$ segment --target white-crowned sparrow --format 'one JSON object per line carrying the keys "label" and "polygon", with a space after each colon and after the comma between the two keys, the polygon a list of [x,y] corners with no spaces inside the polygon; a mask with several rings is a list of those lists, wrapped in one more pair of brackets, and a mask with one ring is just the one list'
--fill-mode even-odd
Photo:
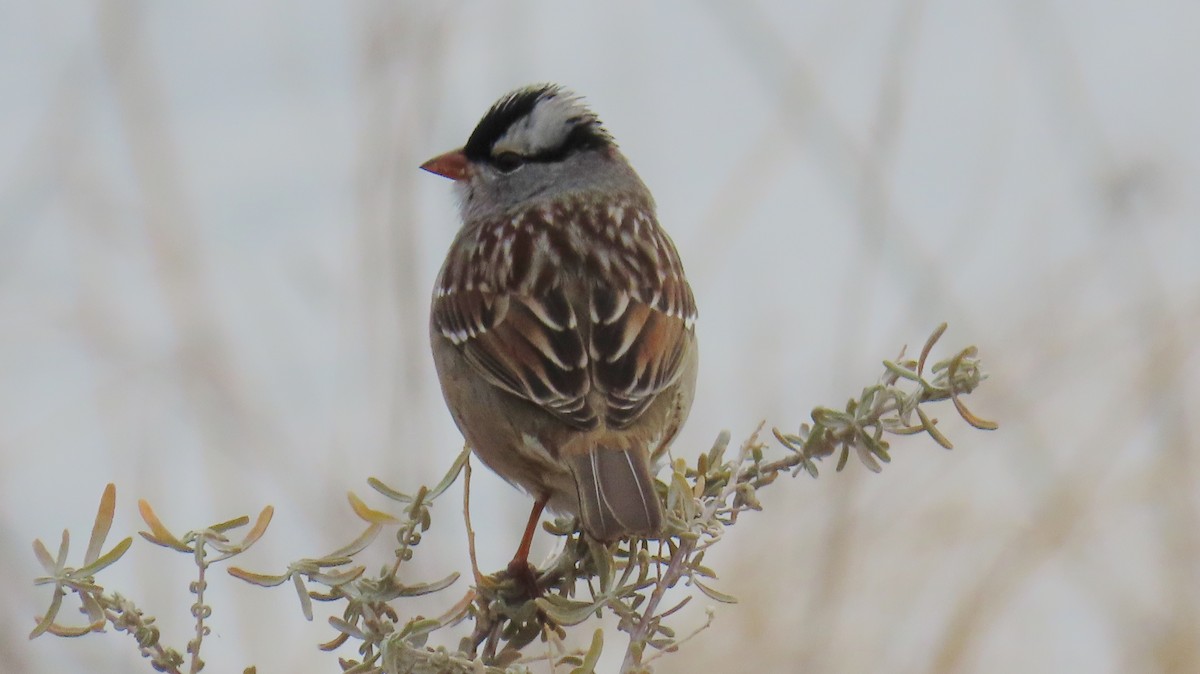
{"label": "white-crowned sparrow", "polygon": [[594,113],[575,95],[555,85],[534,85],[505,95],[483,116],[464,147],[430,159],[421,168],[455,181],[463,221],[436,282],[431,311],[431,345],[444,396],[456,423],[477,456],[500,476],[531,494],[537,500],[513,564],[526,567],[529,545],[543,507],[580,515],[584,531],[600,542],[630,534],[653,535],[660,530],[662,514],[650,468],[652,459],[663,453],[685,420],[692,404],[698,355],[694,331],[696,307],[676,249],[656,220],[653,198]]}

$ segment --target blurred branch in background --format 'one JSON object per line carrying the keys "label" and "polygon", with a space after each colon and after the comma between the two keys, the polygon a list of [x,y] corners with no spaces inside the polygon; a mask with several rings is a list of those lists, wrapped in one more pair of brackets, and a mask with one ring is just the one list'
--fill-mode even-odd
{"label": "blurred branch in background", "polygon": [[197,224],[186,196],[181,166],[170,125],[160,79],[144,44],[143,7],[129,1],[102,4],[98,24],[100,46],[112,87],[138,192],[133,198],[149,251],[157,287],[162,290],[176,345],[173,354],[179,382],[197,418],[196,428],[204,435],[204,444],[213,450],[241,455],[253,447],[255,452],[280,452],[282,434],[272,426],[272,418],[254,403],[261,398],[242,375],[245,369],[222,329],[207,287],[208,269],[197,232]]}
{"label": "blurred branch in background", "polygon": [[361,6],[357,29],[361,32],[361,51],[357,80],[363,119],[358,128],[358,164],[355,168],[356,217],[355,222],[357,301],[363,304],[356,318],[363,321],[370,393],[367,401],[381,425],[378,436],[370,439],[374,450],[384,455],[411,440],[405,433],[429,416],[422,406],[422,363],[428,362],[426,274],[421,253],[424,236],[416,202],[417,166],[427,158],[432,121],[423,105],[442,98],[448,34],[453,13],[445,7],[394,3],[372,3]]}

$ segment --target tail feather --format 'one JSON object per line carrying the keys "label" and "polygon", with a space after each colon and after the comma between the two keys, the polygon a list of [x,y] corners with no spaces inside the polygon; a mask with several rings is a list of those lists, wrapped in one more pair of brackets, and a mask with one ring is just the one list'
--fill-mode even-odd
{"label": "tail feather", "polygon": [[599,541],[610,541],[629,534],[652,535],[660,530],[662,517],[661,506],[655,490],[644,450],[619,451],[599,447],[573,458],[572,469],[579,495],[580,513],[585,531]]}

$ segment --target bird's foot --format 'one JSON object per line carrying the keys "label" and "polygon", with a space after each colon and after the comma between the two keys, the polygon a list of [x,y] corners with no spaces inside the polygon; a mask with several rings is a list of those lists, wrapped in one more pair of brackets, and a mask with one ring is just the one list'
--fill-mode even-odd
{"label": "bird's foot", "polygon": [[522,590],[526,598],[533,599],[541,596],[543,592],[537,581],[537,569],[526,560],[522,559],[513,559],[508,565],[506,571],[507,577],[512,579]]}

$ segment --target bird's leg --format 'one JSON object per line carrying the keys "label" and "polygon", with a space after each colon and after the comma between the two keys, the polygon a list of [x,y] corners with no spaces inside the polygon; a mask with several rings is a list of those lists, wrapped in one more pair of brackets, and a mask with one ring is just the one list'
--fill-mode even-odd
{"label": "bird's leg", "polygon": [[508,565],[508,574],[524,585],[529,592],[529,596],[535,597],[541,593],[537,587],[535,571],[528,561],[532,540],[542,513],[549,499],[548,495],[543,495],[536,499],[520,544],[515,555]]}

